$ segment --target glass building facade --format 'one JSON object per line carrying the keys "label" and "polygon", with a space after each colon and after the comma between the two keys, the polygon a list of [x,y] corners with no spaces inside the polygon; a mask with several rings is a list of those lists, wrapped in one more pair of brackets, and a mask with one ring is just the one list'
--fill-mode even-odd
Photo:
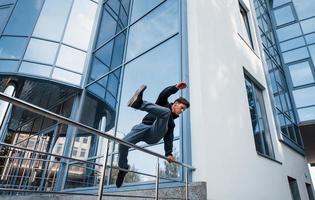
{"label": "glass building facade", "polygon": [[[121,138],[129,131],[134,124],[140,122],[145,113],[127,108],[127,101],[140,84],[146,84],[148,88],[144,95],[145,100],[155,101],[159,93],[164,87],[178,83],[182,80],[185,70],[182,63],[182,2],[178,0],[66,0],[0,0],[0,91],[51,111]],[[59,190],[98,186],[100,179],[100,170],[106,141],[102,138],[1,101],[0,106],[4,114],[0,116],[0,138],[3,142],[30,149],[91,161],[91,163],[81,163],[53,156],[2,147],[0,162],[0,181],[1,187],[16,189],[43,190]],[[156,158],[138,151],[130,150],[129,162],[132,170],[154,175]],[[111,166],[106,172],[106,187],[111,187],[117,175],[117,145],[111,144],[109,157],[107,165]],[[178,120],[174,135],[174,155],[179,161],[188,160],[182,155],[183,138],[189,133],[182,128],[182,120]],[[180,168],[161,161],[161,173],[169,178],[182,179],[182,172]],[[129,185],[150,183],[154,178],[129,172],[126,179]],[[164,144],[161,140],[158,144],[149,146],[144,143],[138,145],[164,155]],[[180,94],[175,94],[170,100],[176,99]]]}
{"label": "glass building facade", "polygon": [[292,90],[295,104],[300,122],[303,123],[315,120],[315,70],[314,66],[315,58],[315,11],[314,13],[315,5],[315,0],[273,0],[272,10],[276,28],[277,36],[280,43],[280,49],[288,76],[290,90]]}

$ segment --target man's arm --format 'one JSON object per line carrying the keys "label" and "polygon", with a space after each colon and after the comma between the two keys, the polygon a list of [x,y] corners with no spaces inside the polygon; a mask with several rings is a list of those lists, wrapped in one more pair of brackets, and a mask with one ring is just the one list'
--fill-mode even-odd
{"label": "man's arm", "polygon": [[160,105],[164,105],[168,104],[168,98],[172,95],[176,93],[179,89],[183,89],[187,87],[187,84],[185,82],[181,82],[177,84],[172,86],[166,87],[159,95],[157,99],[156,104]]}
{"label": "man's arm", "polygon": [[[164,135],[163,141],[164,139],[164,144],[165,156],[168,157],[173,157],[172,153],[173,149],[173,140],[174,136],[173,134],[173,130],[169,130],[165,136]],[[169,161],[170,163],[170,160]]]}

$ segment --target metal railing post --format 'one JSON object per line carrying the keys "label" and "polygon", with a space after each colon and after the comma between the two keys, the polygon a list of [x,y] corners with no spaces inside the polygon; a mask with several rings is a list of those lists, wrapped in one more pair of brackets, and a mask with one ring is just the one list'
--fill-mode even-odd
{"label": "metal railing post", "polygon": [[[104,185],[104,181],[106,173],[107,159],[108,159],[109,147],[110,140],[109,139],[105,139],[107,140],[106,144],[107,144],[105,148],[103,164],[103,169],[101,175],[99,186],[98,195],[97,199],[100,200],[102,200]],[[103,117],[101,121],[101,125],[100,130],[103,132],[105,132],[106,124],[106,117]]]}
{"label": "metal railing post", "polygon": [[188,185],[188,168],[185,168],[185,199],[188,200],[189,198],[189,191],[188,188],[189,190]]}
{"label": "metal railing post", "polygon": [[160,169],[159,162],[159,158],[157,158],[156,173],[156,178],[155,193],[155,199],[158,200],[159,198],[159,172],[160,174],[159,170],[160,171],[159,167]]}

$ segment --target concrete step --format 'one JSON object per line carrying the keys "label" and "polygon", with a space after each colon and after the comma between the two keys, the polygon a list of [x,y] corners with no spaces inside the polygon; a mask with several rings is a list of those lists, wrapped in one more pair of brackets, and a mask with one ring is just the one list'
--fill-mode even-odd
{"label": "concrete step", "polygon": [[[13,196],[1,195],[1,200],[60,200],[96,200],[98,196],[74,195],[50,194],[36,194],[32,194],[24,195],[15,195]],[[155,189],[146,189],[144,190],[134,190],[118,192],[110,192],[105,194],[114,195],[123,195],[123,197],[109,196],[103,196],[103,200],[118,200],[129,199],[150,200],[154,199],[155,195]],[[207,200],[206,182],[195,182],[189,184],[189,200]],[[171,187],[167,188],[160,188],[159,193],[159,199],[185,198],[185,187]],[[143,198],[145,197],[152,197],[150,198]]]}

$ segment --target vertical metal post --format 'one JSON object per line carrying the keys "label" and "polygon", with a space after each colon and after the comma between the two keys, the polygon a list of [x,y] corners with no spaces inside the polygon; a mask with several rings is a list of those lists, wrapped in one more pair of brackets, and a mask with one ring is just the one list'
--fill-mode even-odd
{"label": "vertical metal post", "polygon": [[188,185],[188,169],[186,166],[185,170],[186,168],[185,173],[185,199],[188,200],[189,198],[189,192],[188,188],[189,190]]}
{"label": "vertical metal post", "polygon": [[159,163],[159,158],[157,158],[156,174],[156,178],[155,193],[155,199],[158,200],[159,198],[159,173],[160,169],[158,168],[160,168]]}
{"label": "vertical metal post", "polygon": [[[105,148],[103,164],[103,169],[101,174],[99,186],[98,195],[97,199],[100,200],[102,200],[102,197],[104,185],[104,181],[106,173],[106,168],[108,156],[109,150],[109,146],[110,140],[107,139],[107,144]],[[100,130],[103,132],[105,132],[106,124],[106,117],[102,117]]]}

